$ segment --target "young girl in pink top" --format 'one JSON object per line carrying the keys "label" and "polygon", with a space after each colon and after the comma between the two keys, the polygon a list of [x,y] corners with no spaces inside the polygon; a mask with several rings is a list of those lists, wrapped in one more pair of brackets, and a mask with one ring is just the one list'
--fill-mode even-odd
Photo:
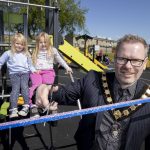
{"label": "young girl in pink top", "polygon": [[30,78],[32,82],[32,86],[30,89],[30,95],[29,93],[30,101],[31,103],[32,99],[33,93],[36,88],[41,84],[53,84],[54,82],[55,76],[55,72],[53,68],[54,61],[57,62],[66,69],[67,73],[71,72],[72,74],[72,70],[62,58],[58,52],[56,48],[53,47],[50,41],[50,38],[48,34],[44,32],[41,32],[38,36],[36,40],[36,46],[35,50],[32,55],[32,58],[33,64],[38,72],[39,73],[32,73],[30,74]]}

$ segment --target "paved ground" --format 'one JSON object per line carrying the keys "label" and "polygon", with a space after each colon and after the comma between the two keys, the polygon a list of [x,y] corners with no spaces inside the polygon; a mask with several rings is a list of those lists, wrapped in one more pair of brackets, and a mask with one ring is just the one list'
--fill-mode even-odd
{"label": "paved ground", "polygon": [[[51,140],[50,127],[48,123],[47,122],[45,127],[44,124],[40,124],[28,126],[24,128],[16,128],[11,130],[11,136],[11,140],[9,140],[10,138],[6,137],[4,140],[6,143],[6,149],[18,150],[27,149],[26,147],[28,146],[30,150],[42,150],[49,149],[54,150],[54,148],[57,149],[68,150],[77,150],[75,141],[73,137],[77,128],[80,117],[76,117],[72,118],[58,121],[58,123],[56,127],[52,127],[52,139],[54,140]],[[58,82],[62,84],[69,84],[71,81],[69,75],[65,75],[65,71],[63,69],[59,69],[58,75]],[[74,68],[74,76],[73,74],[74,80],[76,80],[82,77],[82,76],[86,73],[75,67]],[[77,106],[59,106],[59,111],[62,112],[78,109]],[[8,132],[8,130],[5,131],[1,131],[0,134],[3,137],[4,132]],[[14,145],[13,147],[9,146],[11,141],[12,144],[14,141]],[[0,144],[0,145],[0,150],[4,149],[2,144]],[[8,80],[8,84],[10,84],[9,82]],[[53,149],[52,145],[54,145]]]}
{"label": "paved ground", "polygon": [[[25,127],[25,128],[14,129],[10,132],[12,132],[12,140],[11,142],[15,141],[15,142],[14,146],[10,148],[9,146],[10,141],[8,141],[8,137],[6,137],[5,141],[7,141],[7,149],[19,150],[26,149],[26,145],[28,146],[30,150],[44,150],[49,149],[53,150],[57,149],[64,150],[77,150],[74,139],[73,137],[78,125],[80,118],[81,117],[74,117],[76,118],[72,118],[58,121],[57,127],[52,127],[52,131],[53,139],[51,142],[49,124],[47,122],[45,127],[43,124],[38,124],[34,126],[33,125]],[[60,83],[65,84],[69,84],[71,81],[69,77],[64,74],[64,70],[60,69],[58,73],[59,74],[58,81]],[[75,80],[84,76],[85,72],[77,68],[74,68],[74,78]],[[60,110],[60,112],[73,110],[78,108],[75,106],[59,106]],[[148,68],[141,77],[144,78],[147,83],[150,83],[150,71]],[[0,144],[0,150],[4,149],[3,148],[2,144]],[[54,146],[55,147],[51,147],[51,143],[52,141]],[[4,134],[0,132],[0,135]]]}

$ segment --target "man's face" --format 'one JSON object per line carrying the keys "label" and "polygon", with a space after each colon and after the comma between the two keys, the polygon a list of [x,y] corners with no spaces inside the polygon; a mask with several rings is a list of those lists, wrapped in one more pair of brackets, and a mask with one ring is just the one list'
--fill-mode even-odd
{"label": "man's face", "polygon": [[145,51],[144,46],[140,43],[123,43],[116,55],[116,57],[124,58],[132,60],[145,60],[142,63],[142,65],[137,67],[138,66],[133,66],[130,61],[128,61],[124,64],[120,63],[122,64],[117,63],[115,59],[115,71],[116,77],[120,84],[122,88],[126,88],[126,87],[130,86],[138,80],[143,72],[144,69],[146,68],[147,58],[145,58]]}

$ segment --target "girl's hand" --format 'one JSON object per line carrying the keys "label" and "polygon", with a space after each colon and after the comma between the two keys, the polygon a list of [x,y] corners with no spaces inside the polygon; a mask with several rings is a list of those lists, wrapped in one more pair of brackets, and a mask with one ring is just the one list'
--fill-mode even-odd
{"label": "girl's hand", "polygon": [[36,70],[35,72],[32,73],[40,74],[40,70]]}
{"label": "girl's hand", "polygon": [[68,69],[67,67],[66,74],[73,73],[72,68],[69,67]]}

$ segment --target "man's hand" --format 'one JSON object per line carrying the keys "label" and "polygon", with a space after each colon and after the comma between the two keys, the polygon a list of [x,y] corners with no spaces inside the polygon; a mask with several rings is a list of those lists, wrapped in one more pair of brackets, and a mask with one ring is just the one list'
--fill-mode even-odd
{"label": "man's hand", "polygon": [[52,111],[54,111],[58,109],[58,103],[54,101],[53,101],[51,102],[50,102],[49,106],[49,110]]}

